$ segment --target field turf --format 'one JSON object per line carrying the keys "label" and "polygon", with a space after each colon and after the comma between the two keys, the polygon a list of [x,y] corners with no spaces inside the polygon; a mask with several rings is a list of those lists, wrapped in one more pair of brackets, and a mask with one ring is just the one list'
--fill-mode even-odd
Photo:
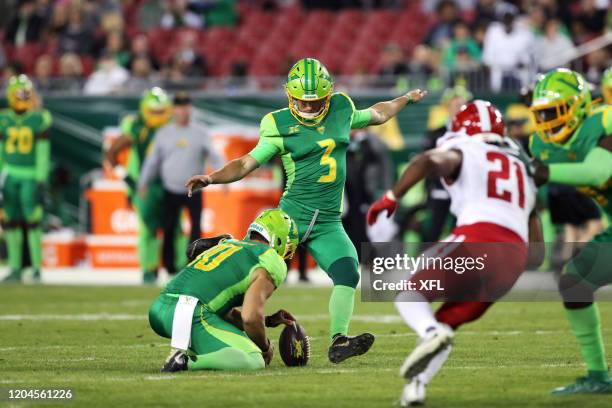
{"label": "field turf", "polygon": [[[330,288],[282,288],[271,298],[268,313],[282,307],[294,313],[312,337],[312,356],[309,365],[303,368],[285,368],[277,354],[270,368],[257,373],[237,372],[192,372],[162,376],[158,371],[168,351],[168,341],[155,335],[149,327],[146,318],[147,308],[160,289],[137,287],[58,287],[1,285],[0,290],[0,387],[6,397],[6,388],[72,388],[75,395],[71,402],[0,402],[0,406],[136,407],[141,406],[256,407],[392,407],[397,402],[403,383],[397,373],[398,367],[415,344],[415,337],[399,319],[391,303],[357,303],[351,332],[372,331],[378,338],[367,355],[333,366],[327,359],[327,301]],[[577,347],[570,333],[560,303],[499,303],[483,319],[460,330],[450,359],[428,390],[428,407],[612,407],[612,396],[585,396],[558,398],[548,396],[551,388],[568,383],[584,371]],[[601,303],[607,349],[612,351],[612,303]],[[280,328],[270,332],[272,338],[277,339]]]}

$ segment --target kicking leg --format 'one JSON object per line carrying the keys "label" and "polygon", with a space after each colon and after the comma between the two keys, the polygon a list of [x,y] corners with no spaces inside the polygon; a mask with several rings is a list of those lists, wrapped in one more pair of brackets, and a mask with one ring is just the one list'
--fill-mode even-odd
{"label": "kicking leg", "polygon": [[307,248],[320,266],[325,270],[332,280],[334,285],[329,303],[330,327],[331,344],[328,353],[329,360],[334,363],[339,363],[348,358],[366,353],[371,348],[375,339],[371,333],[365,333],[355,336],[348,336],[349,325],[353,313],[355,290],[360,278],[358,268],[357,253],[354,246],[346,234],[341,223],[333,223],[317,225],[307,243]]}

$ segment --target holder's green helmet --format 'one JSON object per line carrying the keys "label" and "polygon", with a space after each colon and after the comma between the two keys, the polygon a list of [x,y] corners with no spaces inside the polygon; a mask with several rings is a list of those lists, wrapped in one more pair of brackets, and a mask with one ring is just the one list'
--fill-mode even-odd
{"label": "holder's green helmet", "polygon": [[250,233],[253,231],[258,233],[266,239],[271,247],[284,259],[291,259],[296,251],[298,243],[298,231],[297,226],[290,216],[280,209],[266,209],[259,214],[248,228],[246,240],[250,237]]}
{"label": "holder's green helmet", "polygon": [[602,95],[606,104],[612,104],[612,67],[605,70],[602,77],[601,85],[601,89]]}
{"label": "holder's green helmet", "polygon": [[24,112],[33,109],[35,102],[35,93],[32,81],[25,75],[21,74],[21,75],[11,77],[7,89],[7,99],[10,107],[17,112]]}
{"label": "holder's green helmet", "polygon": [[[329,109],[331,96],[333,91],[333,82],[329,73],[325,66],[319,60],[312,58],[304,58],[295,63],[288,73],[287,81],[285,86],[289,104],[290,111],[297,120],[306,125],[313,125],[319,123],[325,116]],[[297,100],[313,102],[320,101],[322,102],[321,108],[318,112],[312,113],[301,112],[298,108]]]}
{"label": "holder's green helmet", "polygon": [[154,128],[161,127],[169,121],[172,113],[172,108],[170,98],[164,90],[158,87],[154,87],[149,90],[145,91],[140,101],[140,111],[147,127]]}
{"label": "holder's green helmet", "polygon": [[533,99],[530,109],[536,133],[544,142],[561,143],[566,142],[588,114],[591,106],[591,95],[587,84],[582,75],[568,69],[560,68],[546,73],[536,84],[533,93]]}

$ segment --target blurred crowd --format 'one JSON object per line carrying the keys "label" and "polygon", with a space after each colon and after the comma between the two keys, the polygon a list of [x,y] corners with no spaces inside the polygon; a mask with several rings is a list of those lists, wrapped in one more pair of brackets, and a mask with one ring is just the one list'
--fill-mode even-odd
{"label": "blurred crowd", "polygon": [[[376,72],[363,72],[375,77],[364,85],[406,87],[408,78],[423,78],[430,90],[442,89],[460,78],[472,89],[490,88],[494,91],[516,89],[530,81],[536,73],[556,67],[570,65],[586,74],[587,79],[597,82],[601,73],[610,64],[610,46],[578,54],[581,45],[601,36],[612,26],[612,14],[608,0],[337,0],[329,1],[291,0],[4,0],[0,6],[1,25],[0,64],[3,79],[20,72],[32,74],[40,91],[81,91],[93,95],[121,93],[139,93],[152,84],[160,84],[170,89],[185,88],[193,89],[193,80],[220,74],[209,69],[210,63],[218,57],[219,46],[202,49],[198,33],[216,27],[227,27],[232,30],[242,24],[241,16],[245,10],[273,10],[277,19],[287,10],[340,9],[352,8],[369,9],[388,8],[402,10],[416,5],[427,20],[425,32],[413,34],[420,39],[410,47],[392,41],[383,45]],[[224,75],[246,77],[248,61],[232,65]],[[160,30],[178,30],[190,28],[179,36],[159,37],[152,34]],[[172,55],[164,55],[165,41]]]}

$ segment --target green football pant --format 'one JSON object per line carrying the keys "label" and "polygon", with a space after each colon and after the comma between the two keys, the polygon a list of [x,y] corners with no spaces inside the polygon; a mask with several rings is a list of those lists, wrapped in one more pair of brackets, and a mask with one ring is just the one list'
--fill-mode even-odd
{"label": "green football pant", "polygon": [[301,209],[285,201],[281,201],[280,207],[292,217],[297,224],[300,240],[306,247],[317,263],[330,277],[334,285],[329,303],[330,323],[330,338],[337,334],[347,335],[354,305],[355,289],[360,279],[357,252],[352,242],[345,231],[339,217],[332,219],[316,219],[313,224],[312,217],[308,217]]}
{"label": "green football pant", "polygon": [[[591,304],[582,308],[566,308],[566,313],[573,333],[580,347],[581,353],[586,364],[589,375],[609,380],[608,368],[605,356],[605,351],[601,327],[601,321],[597,304]],[[571,276],[573,279],[594,291],[601,287],[612,283],[612,252],[609,248],[612,244],[612,226],[596,236],[569,262],[564,270],[564,274]]]}
{"label": "green football pant", "polygon": [[160,243],[157,237],[157,231],[161,226],[161,222],[163,215],[163,188],[160,182],[154,182],[147,189],[144,197],[140,197],[139,195],[132,192],[128,193],[133,199],[134,206],[138,220],[138,255],[141,268],[146,271],[156,270],[160,264]]}
{"label": "green football pant", "polygon": [[[209,369],[214,370],[250,370],[263,369],[265,365],[260,349],[245,333],[216,314],[207,311],[204,305],[198,303],[194,311],[192,324],[191,341],[188,352],[190,359],[187,367],[191,370]],[[178,298],[172,295],[162,294],[154,301],[149,311],[149,322],[152,329],[159,335],[166,338],[171,338],[174,312]]]}
{"label": "green football pant", "polygon": [[16,177],[7,173],[3,186],[3,206],[5,215],[4,224],[6,235],[9,265],[11,269],[18,270],[22,268],[22,255],[23,235],[21,229],[21,222],[25,221],[27,232],[27,239],[32,265],[36,269],[40,269],[42,258],[42,230],[40,226],[43,217],[42,196],[42,191],[40,183],[33,179]]}

